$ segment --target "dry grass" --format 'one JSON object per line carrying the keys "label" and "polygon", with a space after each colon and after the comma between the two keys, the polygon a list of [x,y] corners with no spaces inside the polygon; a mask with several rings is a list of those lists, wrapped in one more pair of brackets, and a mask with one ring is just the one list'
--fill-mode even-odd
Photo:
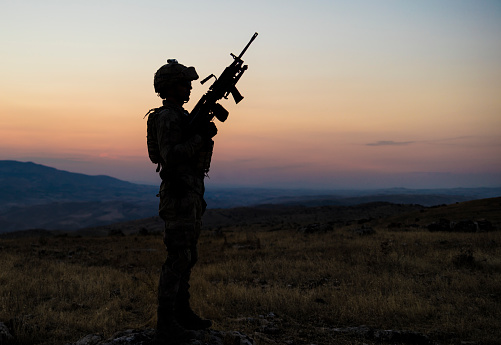
{"label": "dry grass", "polygon": [[[367,236],[354,235],[347,226],[329,232],[305,235],[291,229],[274,231],[262,226],[259,230],[248,228],[225,228],[221,237],[205,231],[200,241],[200,259],[192,275],[192,303],[196,311],[214,320],[214,328],[224,330],[239,330],[253,336],[255,331],[267,333],[255,336],[264,344],[271,339],[283,344],[363,344],[371,341],[337,335],[330,331],[336,327],[367,325],[375,328],[409,330],[425,333],[445,344],[465,340],[478,341],[485,344],[499,343],[501,333],[499,329],[501,289],[501,232],[477,233],[433,233],[420,229],[405,232],[376,228],[376,234]],[[89,333],[103,333],[108,336],[120,329],[154,327],[157,279],[165,254],[160,236],[129,236],[122,237],[79,238],[71,237],[27,238],[0,241],[0,320],[14,328],[17,344],[61,344],[74,341]],[[264,318],[274,313],[274,331],[263,330]]]}

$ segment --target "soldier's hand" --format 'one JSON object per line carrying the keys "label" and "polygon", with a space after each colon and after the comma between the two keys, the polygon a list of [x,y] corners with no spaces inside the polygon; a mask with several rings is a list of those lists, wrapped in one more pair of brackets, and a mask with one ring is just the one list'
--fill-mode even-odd
{"label": "soldier's hand", "polygon": [[212,138],[217,134],[218,130],[214,122],[209,122],[206,129],[206,137],[210,139],[211,138]]}
{"label": "soldier's hand", "polygon": [[199,134],[202,138],[206,139],[210,139],[214,137],[217,133],[217,128],[215,124],[211,121],[207,121],[199,123],[195,129],[195,133]]}

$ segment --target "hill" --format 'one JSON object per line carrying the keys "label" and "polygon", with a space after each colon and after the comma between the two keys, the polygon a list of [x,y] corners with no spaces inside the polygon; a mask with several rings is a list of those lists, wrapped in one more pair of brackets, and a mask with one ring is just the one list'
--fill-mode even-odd
{"label": "hill", "polygon": [[[135,184],[107,176],[92,176],[64,171],[34,163],[4,160],[0,162],[0,233],[28,229],[73,230],[94,227],[152,217],[157,214],[158,200],[155,196],[159,190],[157,186]],[[205,197],[211,215],[206,217],[208,222],[214,218],[230,220],[224,210],[229,208],[256,207],[252,212],[264,215],[275,212],[301,212],[306,207],[336,206],[342,207],[379,202],[414,205],[433,206],[497,196],[501,196],[501,188],[489,188],[418,190],[399,188],[375,190],[315,190],[259,188],[215,188],[208,185]],[[233,222],[241,218],[234,214]],[[230,212],[249,212],[242,209]],[[334,212],[341,212],[342,208],[338,208]]]}
{"label": "hill", "polygon": [[143,197],[146,189],[148,196],[157,192],[158,187],[135,184],[107,176],[93,176],[77,173],[73,173],[30,162],[6,161],[0,161],[0,210],[15,206],[21,206],[45,204],[52,202],[82,202],[99,200],[103,201]]}
{"label": "hill", "polygon": [[351,206],[376,202],[385,202],[395,204],[416,204],[424,206],[434,206],[452,204],[458,202],[496,197],[501,196],[501,188],[490,187],[468,188],[422,189],[395,188],[363,190],[323,190],[293,189],[261,188],[235,187],[221,187],[215,188],[208,185],[205,196],[209,209],[223,209],[241,207],[248,207],[272,205],[316,207],[321,206]]}
{"label": "hill", "polygon": [[[426,230],[430,224],[434,223],[446,218],[453,222],[469,221],[478,222],[487,222],[492,225],[492,230],[501,230],[501,197],[428,207],[414,204],[407,205],[378,202],[347,206],[327,206],[309,207],[294,205],[263,205],[251,207],[241,207],[225,209],[208,209],[203,217],[204,231],[218,233],[230,229],[234,230],[257,231],[264,229],[275,231],[287,229],[293,229],[303,231],[323,231],[346,227],[357,229],[373,227],[402,230],[411,229],[419,229]],[[71,233],[86,237],[95,236],[143,234],[151,234],[163,231],[164,224],[160,217],[157,216],[81,229]],[[9,237],[42,236],[49,236],[55,233],[39,230],[12,233]]]}
{"label": "hill", "polygon": [[0,161],[0,233],[31,228],[62,229],[70,230],[127,220],[142,218],[154,215],[156,210],[158,201],[155,196],[159,187],[135,184],[106,176],[92,176],[64,171],[30,162],[6,161]]}

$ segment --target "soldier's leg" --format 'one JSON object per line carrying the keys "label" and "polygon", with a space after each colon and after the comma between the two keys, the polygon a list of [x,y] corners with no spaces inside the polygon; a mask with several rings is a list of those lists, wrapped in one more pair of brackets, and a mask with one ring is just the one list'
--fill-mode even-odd
{"label": "soldier's leg", "polygon": [[[212,326],[212,321],[205,319],[203,319],[193,312],[189,302],[190,296],[189,290],[190,286],[189,281],[190,281],[191,269],[194,266],[198,259],[198,252],[197,245],[195,244],[190,247],[191,259],[191,264],[188,271],[186,270],[185,274],[181,276],[178,292],[176,296],[175,309],[176,320],[186,329],[197,330],[208,328]],[[195,226],[200,227],[200,223]]]}
{"label": "soldier's leg", "polygon": [[191,271],[198,259],[198,250],[197,245],[201,230],[201,220],[205,207],[203,198],[197,193],[189,192],[183,200],[182,208],[184,212],[183,215],[185,222],[187,232],[186,236],[189,247],[191,258],[189,269],[185,271],[185,275],[181,276],[179,289],[176,300],[176,318],[181,325],[188,329],[202,329],[210,327],[213,323],[209,320],[205,320],[196,315],[191,308],[189,303],[190,295],[189,291],[190,285],[189,283]]}
{"label": "soldier's leg", "polygon": [[159,214],[165,223],[163,241],[167,249],[168,255],[162,269],[159,282],[158,299],[160,309],[173,309],[174,304],[179,288],[181,278],[192,267],[191,262],[191,254],[189,251],[194,241],[198,240],[198,236],[194,237],[193,233],[194,213],[190,195],[187,191],[181,194],[172,192],[171,184],[163,181],[160,188],[160,197]]}
{"label": "soldier's leg", "polygon": [[163,266],[159,284],[157,334],[162,338],[163,329],[172,333],[174,328],[179,337],[192,337],[182,331],[188,329],[201,329],[211,327],[212,321],[204,320],[197,316],[192,310],[189,303],[189,282],[191,270],[198,258],[197,244],[200,233],[203,208],[203,200],[198,194],[188,191],[181,197],[163,193],[161,188],[160,214],[166,223],[164,234],[164,239],[168,252],[167,260]]}
{"label": "soldier's leg", "polygon": [[[163,343],[168,340],[170,345],[177,342],[195,338],[196,334],[183,328],[176,320],[174,311],[177,298],[183,278],[188,274],[192,266],[192,257],[190,248],[185,246],[180,246],[175,236],[169,240],[169,236],[165,236],[164,240],[167,246],[168,254],[160,275],[158,291],[157,330],[157,341]],[[182,234],[186,227],[178,223],[166,223],[166,227],[165,234]]]}

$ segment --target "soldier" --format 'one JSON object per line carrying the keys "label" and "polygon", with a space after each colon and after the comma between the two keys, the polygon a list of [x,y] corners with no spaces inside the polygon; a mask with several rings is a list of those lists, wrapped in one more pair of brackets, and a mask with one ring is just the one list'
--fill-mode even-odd
{"label": "soldier", "polygon": [[187,67],[170,58],[168,63],[159,68],[154,77],[154,90],[163,100],[162,107],[151,110],[148,114],[148,134],[147,141],[149,154],[152,161],[157,164],[161,179],[160,192],[159,215],[165,221],[164,240],[168,253],[160,275],[158,293],[157,325],[156,340],[157,344],[174,344],[197,337],[193,330],[209,328],[213,323],[209,320],[203,319],[194,313],[190,306],[189,282],[191,271],[198,258],[197,242],[200,234],[202,214],[205,210],[206,204],[203,198],[204,192],[204,177],[211,159],[213,143],[212,139],[217,133],[217,129],[213,122],[208,122],[195,130],[189,127],[189,113],[182,107],[190,98],[192,80],[197,80],[198,76],[194,67]]}

